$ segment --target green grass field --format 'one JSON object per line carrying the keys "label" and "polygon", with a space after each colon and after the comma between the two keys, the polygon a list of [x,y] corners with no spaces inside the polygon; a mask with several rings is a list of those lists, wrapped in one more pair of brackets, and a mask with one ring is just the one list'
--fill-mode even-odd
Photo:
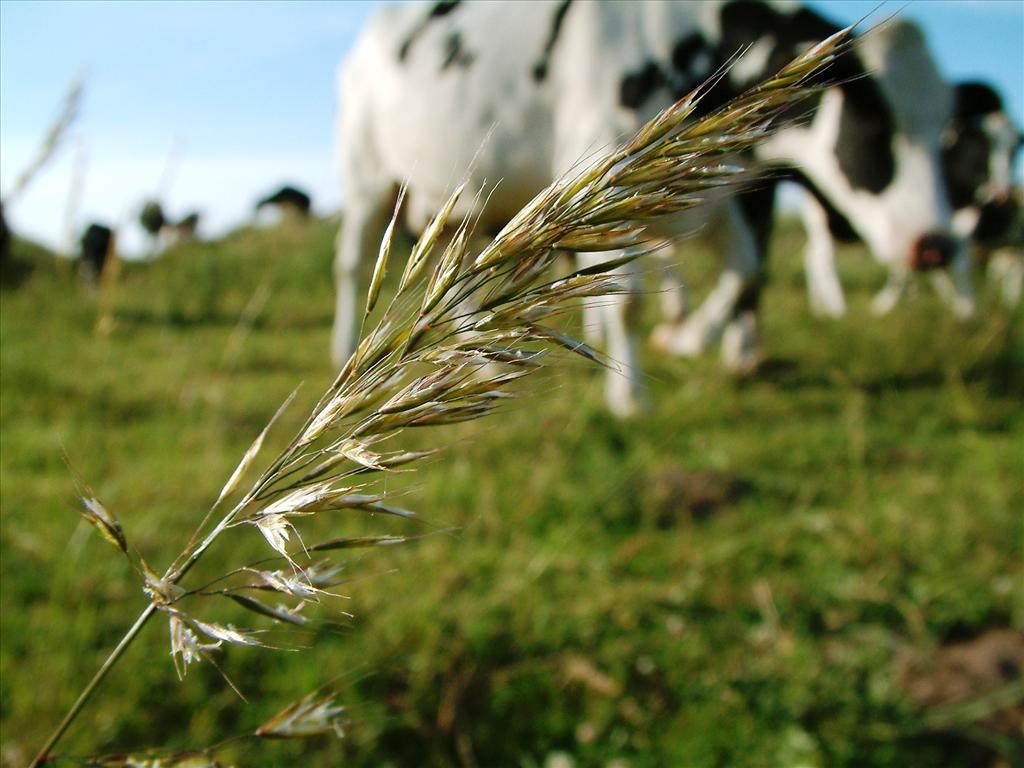
{"label": "green grass field", "polygon": [[[885,276],[856,248],[840,255],[852,311],[843,322],[816,320],[806,308],[797,234],[784,231],[777,240],[763,318],[768,359],[760,375],[737,383],[709,359],[682,362],[644,353],[652,408],[631,422],[616,422],[601,409],[601,373],[575,362],[527,385],[521,398],[496,417],[413,439],[412,444],[450,446],[420,471],[395,481],[425,522],[336,517],[331,535],[442,532],[417,542],[348,556],[350,619],[333,615],[323,628],[282,638],[304,647],[299,652],[231,648],[219,658],[249,700],[244,704],[206,664],[177,681],[163,623],[149,626],[61,746],[67,754],[204,747],[251,731],[270,714],[324,682],[335,678],[352,722],[345,739],[291,742],[230,741],[219,754],[224,763],[257,766],[543,766],[564,752],[579,766],[925,766],[1021,765],[1024,682],[1017,667],[949,702],[914,698],[946,647],[1002,629],[1024,629],[1024,324],[983,297],[980,318],[961,326],[924,290],[883,320],[870,316],[867,303]],[[127,265],[111,298],[113,328],[106,336],[93,333],[100,301],[62,266],[43,260],[25,281],[2,292],[0,442],[3,765],[24,765],[146,601],[128,565],[78,517],[75,484],[61,452],[122,521],[131,540],[161,568],[178,552],[251,441],[296,383],[306,382],[274,435],[280,447],[331,379],[327,350],[333,303],[330,269],[335,223],[319,222],[232,234],[227,240],[174,250],[152,265]],[[265,543],[241,531],[201,565],[211,578],[219,560],[265,557]],[[706,285],[716,261],[698,245],[680,253],[695,285]],[[215,618],[250,621],[217,605]],[[657,298],[650,297],[646,328],[654,322]]]}

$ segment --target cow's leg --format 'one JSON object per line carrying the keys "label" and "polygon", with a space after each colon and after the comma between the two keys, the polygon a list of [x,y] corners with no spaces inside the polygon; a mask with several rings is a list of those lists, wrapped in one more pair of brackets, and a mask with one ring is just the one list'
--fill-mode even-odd
{"label": "cow's leg", "polygon": [[910,277],[909,272],[903,267],[894,267],[890,271],[886,284],[875,296],[872,301],[871,312],[877,316],[883,316],[892,311],[908,288]]}
{"label": "cow's leg", "polygon": [[722,348],[724,364],[732,370],[745,371],[756,365],[757,327],[757,310],[763,278],[760,242],[766,242],[770,233],[773,187],[764,187],[744,194],[739,204],[735,199],[723,204],[708,231],[709,238],[718,251],[725,254],[725,268],[717,284],[699,308],[681,325],[663,324],[656,328],[652,337],[652,345],[663,351],[680,356],[696,356],[726,335],[727,339]]}
{"label": "cow's leg", "polygon": [[689,310],[690,296],[684,280],[676,264],[668,261],[664,266],[661,273],[659,290],[662,319],[663,323],[678,324],[683,320]]}
{"label": "cow's leg", "polygon": [[392,185],[381,185],[377,188],[356,190],[350,184],[342,225],[337,236],[334,269],[336,289],[336,309],[331,344],[332,361],[338,369],[348,360],[356,345],[364,298],[358,291],[360,265],[371,262],[376,258],[393,200]]}
{"label": "cow's leg", "polygon": [[604,321],[600,298],[589,298],[584,300],[582,308],[582,334],[585,341],[590,345],[597,348],[602,348],[604,344]]}
{"label": "cow's leg", "polygon": [[723,333],[721,355],[726,369],[744,375],[754,370],[760,362],[760,339],[758,330],[759,306],[766,279],[766,271],[770,240],[774,223],[774,203],[777,183],[766,179],[760,185],[741,194],[738,198],[745,227],[753,238],[756,273],[747,283],[740,295],[733,315]]}
{"label": "cow's leg", "polygon": [[998,250],[990,257],[986,273],[986,277],[991,286],[995,289],[1001,302],[1006,309],[1013,310],[1019,305],[1024,294],[1024,254],[1011,248],[1003,248]]}
{"label": "cow's leg", "polygon": [[[604,351],[609,358],[612,368],[607,374],[605,386],[606,403],[611,413],[623,418],[633,415],[642,407],[644,392],[638,360],[635,325],[639,314],[641,294],[639,280],[635,265],[627,264],[615,271],[617,278],[628,290],[623,294],[589,298],[585,303],[585,322],[588,317],[598,325],[598,332],[605,342]],[[587,267],[612,258],[612,254],[605,253],[582,253],[578,255],[580,267]]]}
{"label": "cow's leg", "polygon": [[941,298],[952,310],[956,317],[963,319],[968,319],[974,315],[976,308],[973,290],[973,266],[971,257],[966,247],[961,246],[947,270],[937,270],[932,272],[930,276],[933,287]]}
{"label": "cow's leg", "polygon": [[661,324],[654,331],[651,342],[654,347],[667,353],[686,357],[698,355],[719,340],[728,322],[735,316],[738,303],[743,293],[757,277],[759,266],[753,234],[734,201],[727,201],[722,207],[707,231],[708,238],[718,251],[726,253],[725,268],[716,285],[698,309],[681,324]]}
{"label": "cow's leg", "polygon": [[806,232],[807,240],[804,255],[807,286],[811,310],[818,316],[839,317],[845,315],[846,309],[844,294],[836,272],[834,241],[829,227],[827,212],[814,196],[805,192],[800,205],[800,215]]}

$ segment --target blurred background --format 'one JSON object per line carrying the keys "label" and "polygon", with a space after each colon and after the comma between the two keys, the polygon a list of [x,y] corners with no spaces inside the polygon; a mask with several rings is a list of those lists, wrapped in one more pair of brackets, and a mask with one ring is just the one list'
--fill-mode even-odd
{"label": "blurred background", "polygon": [[[274,187],[289,183],[309,192],[319,212],[336,211],[342,203],[334,156],[335,77],[338,64],[376,4],[355,0],[339,3],[302,2],[237,4],[195,2],[184,9],[168,3],[9,2],[0,9],[0,189],[6,193],[33,157],[71,82],[80,78],[87,84],[80,113],[60,152],[5,214],[14,229],[56,250],[66,246],[65,217],[75,177],[75,220],[123,221],[120,250],[139,256],[146,241],[134,219],[145,200],[157,196],[172,215],[201,210],[203,232],[217,236],[249,219],[255,200]],[[839,23],[850,23],[877,11],[878,17],[897,11],[921,24],[942,71],[950,80],[982,79],[998,86],[1018,124],[1024,121],[1024,8],[1014,0],[947,0],[878,7],[874,0],[809,3]]]}
{"label": "blurred background", "polygon": [[[886,275],[857,244],[838,251],[850,312],[836,321],[812,316],[804,290],[801,229],[784,221],[775,239],[764,308],[765,363],[756,376],[736,380],[713,357],[681,361],[643,350],[651,410],[625,423],[606,414],[599,371],[561,369],[498,417],[448,430],[444,455],[393,484],[441,535],[347,558],[349,617],[289,638],[299,653],[233,648],[218,658],[249,700],[243,703],[208,664],[177,680],[163,628],[149,627],[62,745],[69,755],[218,746],[222,764],[259,766],[418,765],[639,768],[643,766],[1024,766],[1024,322],[980,277],[978,317],[958,323],[931,292],[921,291],[880,319],[868,307]],[[335,166],[336,71],[375,3],[40,3],[0,2],[0,198],[15,188],[80,81],[76,114],[45,164],[4,212],[17,268],[0,287],[0,763],[23,766],[145,602],[132,571],[78,516],[77,486],[63,456],[122,521],[132,540],[154,564],[170,562],[259,430],[299,381],[305,385],[269,442],[279,448],[333,377],[327,353],[335,296],[330,276],[342,199]],[[1024,124],[1024,4],[1017,2],[917,2],[880,8],[873,2],[810,2],[837,23],[894,11],[920,22],[942,71],[951,80],[979,78],[997,85],[1016,124]],[[274,743],[234,738],[329,679],[334,681],[351,722],[344,738]],[[87,223],[116,226],[121,272],[83,283],[62,255],[76,255]],[[686,246],[687,275],[698,294],[716,279],[721,261],[704,246]],[[403,521],[344,519],[344,535],[410,533]],[[172,236],[147,234],[140,215],[147,200],[158,200]],[[238,554],[264,557],[264,543],[239,537]],[[644,330],[657,323],[656,300],[644,308]],[[257,202],[290,188],[277,202],[256,212]],[[437,445],[414,435],[409,448]]]}

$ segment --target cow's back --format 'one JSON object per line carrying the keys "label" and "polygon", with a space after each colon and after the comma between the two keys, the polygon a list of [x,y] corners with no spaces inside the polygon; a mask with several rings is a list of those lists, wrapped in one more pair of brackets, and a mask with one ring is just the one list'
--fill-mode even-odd
{"label": "cow's back", "polygon": [[[624,99],[626,83],[650,69],[670,70],[674,46],[694,32],[708,8],[682,2],[563,2],[459,3],[453,7],[420,5],[383,8],[364,31],[343,67],[340,82],[342,153],[361,157],[366,173],[381,173],[394,182],[409,180],[408,224],[417,229],[439,208],[454,185],[471,167],[470,191],[498,183],[490,198],[485,224],[502,224],[550,181],[585,156],[604,149],[634,132],[641,124],[681,94],[665,80],[641,94],[636,104]],[[711,72],[709,59],[701,76]]]}
{"label": "cow's back", "polygon": [[551,179],[551,108],[545,83],[535,80],[530,66],[542,59],[545,43],[558,3],[543,2],[518,5],[464,2],[445,15],[431,18],[429,5],[385,7],[370,22],[343,66],[340,79],[342,157],[343,173],[352,173],[345,155],[353,155],[357,166],[362,156],[366,173],[380,173],[393,182],[409,180],[410,191],[406,217],[413,229],[420,227],[440,206],[462,176],[471,169],[470,190],[498,183],[489,207],[495,224],[511,215]]}

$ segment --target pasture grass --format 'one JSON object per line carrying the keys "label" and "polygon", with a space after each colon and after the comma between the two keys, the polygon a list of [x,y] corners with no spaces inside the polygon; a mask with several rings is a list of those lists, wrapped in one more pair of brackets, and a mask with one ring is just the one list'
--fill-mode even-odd
{"label": "pasture grass", "polygon": [[[69,754],[206,746],[251,730],[287,703],[335,677],[352,721],[347,739],[292,743],[230,742],[221,753],[224,761],[253,766],[416,765],[541,766],[556,751],[571,754],[579,766],[776,766],[966,766],[988,749],[1011,761],[1023,759],[1014,738],[985,728],[991,705],[963,706],[940,720],[915,705],[902,686],[905,657],[929,658],[940,646],[1002,627],[1024,630],[1024,395],[1022,322],[983,299],[980,318],[961,326],[925,291],[882,320],[870,316],[867,303],[884,276],[856,247],[840,254],[851,310],[844,321],[818,321],[808,311],[798,259],[800,236],[786,228],[776,238],[764,318],[767,361],[757,377],[734,381],[710,358],[688,361],[643,354],[652,408],[632,421],[618,422],[602,410],[602,373],[575,362],[548,375],[498,417],[449,429],[448,449],[419,472],[396,478],[426,521],[337,519],[332,533],[435,533],[414,543],[356,554],[348,560],[352,614],[314,632],[288,636],[309,650],[276,653],[232,648],[221,659],[250,702],[244,705],[207,664],[177,681],[162,628],[149,627],[62,745]],[[126,565],[81,520],[62,449],[152,563],[162,566],[177,552],[255,435],[298,380],[307,382],[273,438],[278,448],[333,377],[326,358],[334,295],[329,272],[337,221],[235,232],[222,241],[179,247],[152,264],[126,265],[112,299],[114,326],[105,336],[93,332],[100,299],[40,253],[20,254],[38,267],[0,299],[0,563],[2,628],[0,707],[4,765],[24,764],[146,600]],[[698,291],[711,280],[715,258],[697,243],[681,250],[684,270]],[[262,558],[266,545],[254,535],[232,540]],[[655,323],[657,297],[651,296],[644,327]],[[1019,710],[1024,699],[1019,684],[1008,692]]]}

